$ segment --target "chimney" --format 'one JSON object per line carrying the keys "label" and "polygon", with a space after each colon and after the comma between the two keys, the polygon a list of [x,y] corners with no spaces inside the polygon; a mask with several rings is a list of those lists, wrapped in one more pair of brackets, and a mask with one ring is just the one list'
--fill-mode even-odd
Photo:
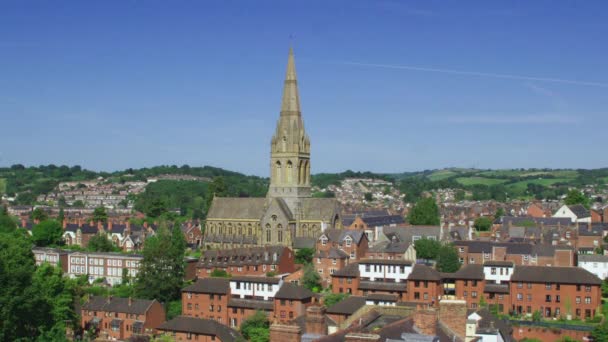
{"label": "chimney", "polygon": [[133,302],[132,297],[129,296],[128,299],[128,306],[131,307]]}
{"label": "chimney", "polygon": [[431,307],[427,307],[423,305],[418,305],[416,310],[413,316],[413,321],[416,328],[423,334],[432,336],[436,335],[437,313],[435,309]]}
{"label": "chimney", "polygon": [[82,224],[82,220],[80,217],[78,220],[78,227],[81,228],[83,223]]}
{"label": "chimney", "polygon": [[111,232],[113,224],[111,219],[110,221],[109,219],[107,226],[108,231]]}
{"label": "chimney", "polygon": [[27,224],[27,222],[25,218],[22,218],[21,221],[21,226],[22,228],[26,228]]}
{"label": "chimney", "polygon": [[324,319],[325,309],[320,306],[310,306],[306,311],[306,333],[309,334],[327,335],[328,330]]}
{"label": "chimney", "polygon": [[272,324],[270,327],[270,341],[293,342],[300,342],[302,334],[301,328],[297,325],[292,325]]}
{"label": "chimney", "polygon": [[369,333],[350,333],[345,336],[344,342],[376,342],[380,341],[381,337],[380,335]]}
{"label": "chimney", "polygon": [[465,339],[466,333],[467,309],[466,300],[441,300],[439,304],[439,322],[448,328],[461,339]]}
{"label": "chimney", "polygon": [[65,230],[67,226],[67,220],[68,219],[64,218],[62,224],[63,229]]}

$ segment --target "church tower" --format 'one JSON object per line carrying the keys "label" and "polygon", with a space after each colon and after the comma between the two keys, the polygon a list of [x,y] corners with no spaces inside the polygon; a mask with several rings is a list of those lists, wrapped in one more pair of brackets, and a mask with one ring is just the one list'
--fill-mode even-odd
{"label": "church tower", "polygon": [[272,198],[277,197],[283,198],[292,209],[297,205],[297,198],[311,197],[310,152],[310,140],[305,131],[301,113],[293,49],[290,48],[282,98],[281,110],[275,133],[271,142],[270,185],[268,196]]}

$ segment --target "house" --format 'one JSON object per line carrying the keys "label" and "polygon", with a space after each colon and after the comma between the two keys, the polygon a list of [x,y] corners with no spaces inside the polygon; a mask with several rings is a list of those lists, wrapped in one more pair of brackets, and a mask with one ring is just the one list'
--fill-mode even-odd
{"label": "house", "polygon": [[99,337],[105,339],[122,340],[126,340],[134,336],[143,335],[152,335],[155,331],[165,320],[165,311],[162,305],[156,300],[149,300],[126,298],[117,298],[96,296],[89,299],[81,308],[81,327],[86,330],[94,329]]}
{"label": "house", "polygon": [[132,278],[136,277],[139,271],[140,264],[143,259],[143,255],[102,252],[71,252],[67,258],[67,275],[72,278],[87,275],[90,283],[98,279],[104,278],[108,284],[112,286],[121,284],[124,280],[123,275]]}
{"label": "house", "polygon": [[64,273],[68,271],[68,256],[71,252],[55,248],[39,247],[33,247],[32,249],[37,267],[44,263],[48,263],[55,267],[61,267]]}
{"label": "house", "polygon": [[392,227],[404,225],[406,223],[402,215],[394,215],[385,210],[381,210],[379,211],[371,211],[343,216],[342,221],[343,226],[348,229],[363,230],[367,236],[369,241],[372,242],[376,240],[377,236],[376,231],[382,227]]}
{"label": "house", "polygon": [[284,274],[295,272],[295,255],[291,249],[285,246],[275,245],[277,246],[251,247],[245,247],[222,250],[208,250],[204,251],[197,265],[197,277],[202,278],[209,277],[214,270],[223,270],[230,274],[235,275],[265,276],[268,273]]}
{"label": "house", "polygon": [[317,240],[316,247],[316,252],[313,258],[313,264],[315,269],[319,274],[324,285],[330,284],[331,275],[338,270],[343,268],[353,261],[358,260],[364,256],[368,249],[368,239],[366,234],[359,230],[349,229],[326,229]]}
{"label": "house", "polygon": [[579,204],[575,205],[564,205],[557,210],[552,217],[562,217],[569,218],[572,223],[578,222],[591,223],[591,214],[589,210],[582,205]]}
{"label": "house", "polygon": [[454,245],[458,252],[461,264],[482,264],[488,261],[510,261],[518,265],[536,265],[559,266],[575,266],[575,252],[573,247],[556,245],[506,242],[480,241],[454,241]]}
{"label": "house", "polygon": [[195,249],[199,248],[201,245],[203,237],[202,230],[200,223],[196,222],[189,221],[183,224],[182,224],[180,228],[183,234],[189,247]]}
{"label": "house", "polygon": [[578,267],[582,268],[595,275],[600,279],[605,280],[608,276],[608,255],[599,255],[595,254],[589,255],[582,254],[578,256]]}
{"label": "house", "polygon": [[212,341],[229,342],[244,340],[240,333],[234,329],[228,327],[214,320],[197,318],[184,316],[179,316],[160,325],[157,330],[163,334],[170,336],[175,341],[193,341],[208,342]]}

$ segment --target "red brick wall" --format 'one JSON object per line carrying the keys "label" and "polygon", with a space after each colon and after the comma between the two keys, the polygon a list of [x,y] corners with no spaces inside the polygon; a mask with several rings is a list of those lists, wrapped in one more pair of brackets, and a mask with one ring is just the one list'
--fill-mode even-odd
{"label": "red brick wall", "polygon": [[349,293],[353,295],[361,295],[361,291],[358,290],[359,282],[359,277],[354,278],[342,277],[332,277],[332,293]]}
{"label": "red brick wall", "polygon": [[302,332],[300,327],[295,325],[283,325],[273,324],[270,328],[270,341],[291,342],[300,342],[301,338]]}
{"label": "red brick wall", "polygon": [[[408,280],[407,285],[407,292],[405,295],[407,302],[415,302],[429,304],[438,305],[438,299],[443,293],[443,288],[439,282],[425,281],[420,281]],[[416,293],[418,293],[418,298],[416,298]]]}
{"label": "red brick wall", "polygon": [[466,301],[467,308],[478,308],[480,299],[484,294],[484,280],[455,280],[455,295],[457,299],[461,299]]}
{"label": "red brick wall", "polygon": [[293,300],[289,300],[285,299],[283,300],[275,298],[274,303],[274,320],[280,322],[284,323],[292,320],[306,312],[306,308],[312,304],[312,302],[310,299],[306,301]]}
{"label": "red brick wall", "polygon": [[[228,319],[228,295],[182,292],[182,315],[199,318],[203,318],[212,319],[227,325]],[[211,311],[211,305],[213,305],[213,311]]]}
{"label": "red brick wall", "polygon": [[513,329],[513,337],[517,340],[521,340],[525,338],[532,339],[537,339],[541,341],[556,341],[560,340],[566,336],[570,337],[577,341],[585,341],[587,336],[589,336],[589,332],[581,331],[570,330],[560,329],[553,329],[542,327],[515,326]]}
{"label": "red brick wall", "polygon": [[[596,310],[601,304],[601,290],[599,286],[595,285],[590,287],[590,291],[587,291],[585,286],[581,286],[577,291],[577,285],[561,284],[558,291],[556,284],[551,284],[551,288],[547,289],[545,283],[526,283],[512,282],[510,285],[510,293],[511,309],[518,312],[529,313],[539,310],[545,317],[547,308],[551,308],[551,317],[555,316],[556,311],[559,307],[559,312],[560,316],[567,316],[567,312],[566,305],[569,299],[572,317],[578,317],[584,318],[595,316]],[[551,295],[551,302],[546,302],[546,295]],[[585,303],[586,297],[590,297],[590,304]],[[558,294],[560,297],[560,303],[556,302]],[[580,303],[577,303],[577,297],[580,298]],[[521,294],[521,298],[518,298],[518,294]]]}

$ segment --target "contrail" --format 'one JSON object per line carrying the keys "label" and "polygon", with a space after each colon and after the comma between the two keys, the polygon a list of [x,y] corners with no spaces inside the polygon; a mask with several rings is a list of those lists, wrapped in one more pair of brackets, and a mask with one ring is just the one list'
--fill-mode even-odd
{"label": "contrail", "polygon": [[488,73],[483,72],[465,71],[447,69],[433,68],[419,67],[399,65],[380,64],[353,62],[341,62],[338,64],[343,64],[356,66],[369,67],[406,70],[431,72],[452,74],[461,75],[507,79],[523,80],[545,82],[568,84],[585,86],[608,87],[608,83],[604,83],[583,81],[554,78],[535,77],[529,76],[504,74]]}

